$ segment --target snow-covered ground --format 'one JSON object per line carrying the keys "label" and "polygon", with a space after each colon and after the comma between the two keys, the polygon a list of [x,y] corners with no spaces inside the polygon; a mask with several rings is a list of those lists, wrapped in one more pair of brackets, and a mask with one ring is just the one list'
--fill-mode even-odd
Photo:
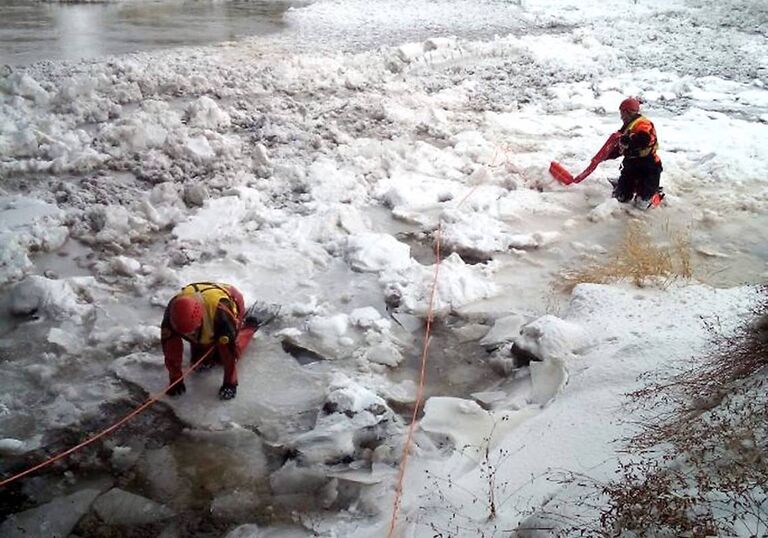
{"label": "snow-covered ground", "polygon": [[[768,213],[768,10],[761,2],[524,0],[520,2],[322,0],[286,14],[289,30],[276,37],[77,63],[42,63],[1,73],[0,86],[0,274],[3,312],[0,322],[0,452],[6,473],[43,456],[38,447],[58,450],[62,430],[98,425],[103,403],[136,402],[135,386],[155,394],[167,380],[158,343],[163,308],[178,287],[196,279],[234,283],[247,298],[282,304],[281,318],[258,335],[241,364],[238,397],[226,403],[216,399],[220,373],[192,374],[186,395],[167,400],[184,431],[168,440],[149,424],[144,435],[105,444],[110,455],[75,460],[87,473],[53,471],[24,479],[0,535],[67,535],[75,528],[86,537],[94,519],[122,529],[145,525],[164,536],[282,536],[386,536],[393,507],[396,476],[416,388],[424,327],[436,266],[431,248],[439,227],[443,250],[434,302],[436,319],[427,369],[425,410],[416,431],[396,532],[403,536],[501,536],[554,499],[572,495],[546,475],[553,468],[607,480],[615,472],[620,446],[612,441],[631,432],[620,405],[640,374],[686,363],[710,343],[703,320],[718,319],[724,331],[732,330],[757,298],[751,283],[763,282],[768,273],[765,235]],[[617,105],[627,95],[639,95],[660,136],[666,206],[646,212],[618,206],[606,180],[617,175],[618,162],[605,163],[583,184],[562,188],[546,172],[553,158],[578,172],[619,123]],[[627,283],[579,286],[568,296],[558,287],[561,273],[612,251],[630,220],[639,220],[656,238],[675,231],[690,236],[696,281],[638,289]],[[544,360],[512,369],[511,343]],[[488,520],[488,466],[494,469],[498,516]]]}

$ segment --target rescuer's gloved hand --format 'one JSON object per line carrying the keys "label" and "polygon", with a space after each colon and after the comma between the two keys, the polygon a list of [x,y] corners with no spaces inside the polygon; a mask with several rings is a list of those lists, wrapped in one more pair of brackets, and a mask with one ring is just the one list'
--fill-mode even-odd
{"label": "rescuer's gloved hand", "polygon": [[171,396],[178,396],[183,394],[186,392],[186,388],[184,383],[185,382],[181,381],[167,391],[167,394]]}
{"label": "rescuer's gloved hand", "polygon": [[237,390],[237,385],[230,384],[224,383],[219,391],[219,395],[220,399],[224,400],[228,400],[232,399],[236,396]]}

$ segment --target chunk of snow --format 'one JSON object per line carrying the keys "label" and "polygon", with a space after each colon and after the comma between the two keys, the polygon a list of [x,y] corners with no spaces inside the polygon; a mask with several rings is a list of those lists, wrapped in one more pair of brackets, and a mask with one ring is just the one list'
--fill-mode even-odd
{"label": "chunk of snow", "polygon": [[495,403],[503,401],[506,399],[506,393],[502,391],[486,391],[482,392],[476,392],[471,394],[472,398],[482,405],[487,408],[491,406]]}
{"label": "chunk of snow", "polygon": [[[465,263],[458,254],[454,253],[441,261],[433,307],[433,312],[442,315],[475,301],[493,296],[497,291],[497,287],[489,277],[492,269],[479,266],[472,266]],[[426,315],[428,307],[435,276],[435,266],[424,266],[414,263],[405,270],[397,271],[390,270],[383,273],[381,279],[389,291],[400,298],[400,310],[418,315]]]}
{"label": "chunk of snow", "polygon": [[273,525],[267,528],[261,528],[255,524],[245,524],[230,531],[224,538],[310,538],[317,535],[313,532],[300,527],[279,525]]}
{"label": "chunk of snow", "polygon": [[111,262],[111,266],[114,272],[120,275],[127,276],[135,276],[141,270],[141,263],[132,258],[124,256],[115,256]]}
{"label": "chunk of snow", "polygon": [[386,402],[369,390],[354,382],[346,376],[342,374],[335,374],[331,381],[329,388],[330,392],[327,398],[327,402],[334,404],[334,408],[336,412],[345,413],[358,413],[376,407],[386,407]]}
{"label": "chunk of snow", "polygon": [[425,431],[444,435],[451,439],[457,451],[480,452],[491,441],[490,437],[494,427],[495,419],[490,413],[482,408],[477,402],[453,397],[431,397],[426,402],[424,408],[424,415],[419,424],[420,428]]}
{"label": "chunk of snow", "polygon": [[188,105],[186,112],[189,126],[215,130],[229,127],[231,121],[229,115],[220,109],[217,103],[209,97],[203,95]]}
{"label": "chunk of snow", "polygon": [[188,157],[192,159],[196,162],[201,162],[208,161],[214,158],[216,155],[207,138],[202,135],[188,138],[184,144],[184,148]]}
{"label": "chunk of snow", "polygon": [[349,320],[354,325],[366,329],[374,326],[376,322],[382,319],[382,318],[378,311],[374,307],[366,306],[368,307],[359,308],[352,311],[349,316]]}
{"label": "chunk of snow", "polygon": [[18,315],[43,315],[53,319],[73,319],[77,322],[93,310],[93,306],[84,302],[84,297],[87,297],[87,288],[95,285],[95,280],[90,277],[80,277],[62,280],[53,280],[41,276],[33,275],[27,277],[12,289],[10,307],[12,313]]}
{"label": "chunk of snow", "polygon": [[513,314],[496,320],[493,326],[480,341],[480,344],[484,346],[490,346],[505,342],[510,341],[519,336],[521,327],[528,321],[526,317],[520,314]]}
{"label": "chunk of snow", "polygon": [[560,232],[536,232],[529,234],[516,234],[508,237],[508,247],[520,249],[536,249],[550,244],[559,239],[560,235]]}
{"label": "chunk of snow", "polygon": [[563,320],[553,315],[545,315],[526,325],[522,328],[519,335],[513,339],[517,345],[542,360],[546,360],[551,358],[564,359],[571,357],[575,353],[584,349],[592,340],[583,327],[572,322]]}
{"label": "chunk of snow", "polygon": [[365,272],[378,272],[388,268],[396,270],[408,267],[411,262],[409,246],[400,242],[389,234],[373,233],[364,233],[348,237],[345,256],[351,267],[355,270]]}
{"label": "chunk of snow", "polygon": [[590,211],[588,215],[588,219],[593,222],[603,222],[614,216],[620,215],[622,211],[622,206],[620,202],[614,198],[610,198]]}
{"label": "chunk of snow", "polygon": [[364,357],[367,361],[392,367],[399,365],[403,361],[404,357],[397,347],[392,342],[384,342],[368,347],[365,352]]}

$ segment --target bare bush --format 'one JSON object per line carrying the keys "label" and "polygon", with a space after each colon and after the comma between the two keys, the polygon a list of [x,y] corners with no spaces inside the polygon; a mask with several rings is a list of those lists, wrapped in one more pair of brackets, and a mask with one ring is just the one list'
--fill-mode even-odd
{"label": "bare bush", "polygon": [[700,538],[722,536],[768,537],[768,287],[762,287],[753,315],[734,334],[724,334],[718,324],[707,324],[713,340],[713,351],[694,361],[686,370],[657,377],[643,388],[628,395],[628,405],[639,433],[625,441],[626,455],[619,464],[618,477],[609,483],[599,483],[586,476],[566,472],[552,477],[565,486],[579,491],[578,495],[547,501],[513,532],[518,536],[542,536],[527,531],[528,526],[539,528],[551,525],[551,536],[638,537]]}
{"label": "bare bush", "polygon": [[700,537],[730,535],[768,536],[768,379],[768,343],[763,327],[768,326],[768,301],[764,297],[755,312],[757,321],[746,324],[733,335],[722,335],[714,324],[708,326],[717,343],[716,349],[692,369],[653,383],[629,395],[637,411],[642,414],[641,432],[628,441],[627,452],[645,455],[620,467],[620,479],[601,488],[609,503],[600,515],[600,534],[606,537],[629,531],[638,536],[681,536]]}

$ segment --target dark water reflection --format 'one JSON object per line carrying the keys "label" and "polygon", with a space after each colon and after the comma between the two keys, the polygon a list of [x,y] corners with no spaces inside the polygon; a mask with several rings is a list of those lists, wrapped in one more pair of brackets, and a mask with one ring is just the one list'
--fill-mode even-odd
{"label": "dark water reflection", "polygon": [[111,3],[53,3],[30,0],[0,0],[0,64],[23,65],[42,60],[70,60],[188,45],[200,45],[238,39],[243,36],[278,32],[284,25],[282,19],[283,13],[292,6],[307,5],[307,1],[255,0],[145,0]]}

